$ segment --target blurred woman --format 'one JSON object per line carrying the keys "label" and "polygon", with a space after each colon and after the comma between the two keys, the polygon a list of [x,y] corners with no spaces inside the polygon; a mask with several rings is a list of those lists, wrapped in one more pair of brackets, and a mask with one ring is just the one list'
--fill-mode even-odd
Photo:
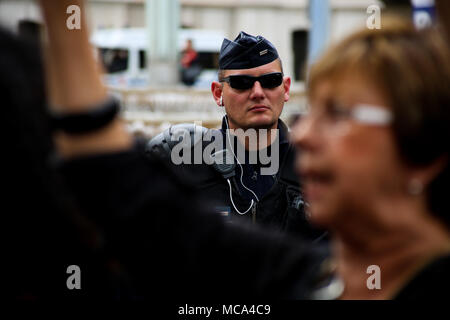
{"label": "blurred woman", "polygon": [[391,20],[379,30],[363,30],[349,37],[329,50],[311,69],[308,87],[310,113],[299,121],[294,129],[294,140],[300,151],[297,166],[309,206],[312,223],[331,230],[333,241],[333,254],[337,272],[343,283],[342,299],[436,298],[443,298],[450,281],[450,241],[450,212],[446,192],[450,190],[449,171],[450,101],[450,67],[448,47],[434,31],[416,32],[409,23]]}

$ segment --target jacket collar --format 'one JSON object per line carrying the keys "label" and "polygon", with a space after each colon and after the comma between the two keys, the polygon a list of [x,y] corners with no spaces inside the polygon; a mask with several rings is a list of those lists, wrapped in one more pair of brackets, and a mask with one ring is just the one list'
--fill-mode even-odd
{"label": "jacket collar", "polygon": [[[287,127],[283,121],[279,118],[278,121],[277,129],[279,129],[279,143],[280,145],[289,143],[289,132]],[[222,125],[221,130],[224,134],[225,133],[227,128],[226,119],[227,119],[225,115],[222,120]]]}

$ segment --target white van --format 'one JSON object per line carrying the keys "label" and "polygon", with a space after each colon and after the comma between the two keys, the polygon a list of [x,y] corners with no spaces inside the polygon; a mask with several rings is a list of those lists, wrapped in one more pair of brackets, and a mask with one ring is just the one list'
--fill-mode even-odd
{"label": "white van", "polygon": [[[148,85],[149,75],[146,68],[147,60],[148,37],[146,28],[124,28],[120,29],[100,29],[94,32],[91,38],[91,42],[99,51],[100,57],[107,73],[105,77],[105,82],[110,85],[116,86],[139,87],[144,87]],[[194,48],[198,53],[198,61],[203,70],[196,82],[193,86],[200,87],[209,87],[210,83],[217,77],[218,59],[221,44],[224,38],[224,32],[215,30],[187,29],[179,29],[178,52],[181,53],[188,39],[192,40]]]}

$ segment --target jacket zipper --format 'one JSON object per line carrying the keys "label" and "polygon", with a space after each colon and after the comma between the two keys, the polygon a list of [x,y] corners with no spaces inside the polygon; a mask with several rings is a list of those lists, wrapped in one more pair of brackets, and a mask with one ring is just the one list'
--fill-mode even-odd
{"label": "jacket zipper", "polygon": [[255,224],[256,224],[256,212],[257,202],[254,202],[253,206],[252,207],[252,223]]}

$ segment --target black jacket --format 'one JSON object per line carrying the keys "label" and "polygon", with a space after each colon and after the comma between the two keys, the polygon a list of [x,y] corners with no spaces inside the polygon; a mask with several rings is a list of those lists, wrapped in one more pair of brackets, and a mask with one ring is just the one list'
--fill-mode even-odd
{"label": "black jacket", "polygon": [[[194,190],[178,179],[160,161],[150,161],[135,150],[127,152],[84,158],[67,162],[61,167],[61,171],[82,212],[101,230],[104,237],[104,246],[101,250],[105,268],[109,269],[110,279],[106,288],[101,284],[96,284],[96,274],[92,269],[100,264],[86,265],[82,270],[87,276],[92,270],[89,283],[83,283],[82,296],[105,294],[114,298],[136,299],[153,297],[164,298],[220,299],[253,298],[302,299],[309,298],[312,290],[318,283],[318,271],[326,252],[281,234],[247,227],[243,225],[227,225],[220,217],[202,209],[197,200]],[[76,258],[72,263],[77,264]]]}
{"label": "black jacket", "polygon": [[[261,164],[252,165],[247,163],[242,164],[243,172],[241,173],[241,166],[236,164],[233,176],[229,178],[230,183],[213,165],[203,164],[184,164],[176,165],[171,162],[169,151],[174,147],[167,142],[171,133],[165,132],[151,141],[146,149],[149,157],[157,156],[164,159],[164,161],[176,175],[198,191],[202,199],[203,207],[222,215],[229,221],[234,222],[244,220],[263,225],[295,235],[311,241],[323,239],[326,234],[310,225],[305,215],[305,203],[302,197],[298,177],[294,171],[295,153],[294,147],[289,143],[288,130],[285,124],[280,119],[278,123],[279,135],[279,168],[276,174],[263,177],[260,173]],[[223,118],[221,133],[225,142],[227,142],[225,117]],[[241,182],[241,174],[243,184],[254,192],[258,198],[244,188]],[[204,151],[210,142],[203,140],[202,145]],[[246,214],[238,214],[237,209],[241,212]],[[232,194],[230,198],[230,187]]]}

